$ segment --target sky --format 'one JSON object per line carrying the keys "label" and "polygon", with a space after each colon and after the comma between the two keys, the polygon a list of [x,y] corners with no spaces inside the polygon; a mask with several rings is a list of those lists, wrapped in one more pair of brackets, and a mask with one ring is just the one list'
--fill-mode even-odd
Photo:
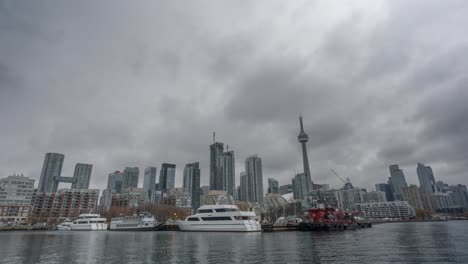
{"label": "sky", "polygon": [[343,183],[329,171],[333,169],[359,187],[373,189],[375,183],[387,182],[389,165],[398,163],[404,171],[408,184],[418,184],[416,166],[419,161],[432,167],[436,178],[450,184],[468,184],[468,33],[468,2],[451,0],[332,1],[91,1],[0,1],[0,178],[17,173],[39,180],[45,152],[57,152],[66,155],[62,175],[72,176],[76,162],[94,164],[90,187],[104,189],[110,172],[136,166],[140,167],[140,187],[145,166],[160,166],[164,162],[177,164],[176,186],[181,186],[183,168],[187,163],[200,162],[202,186],[209,184],[209,146],[212,142],[212,133],[216,130],[216,139],[236,152],[236,185],[240,184],[238,175],[245,170],[245,158],[256,153],[262,158],[265,191],[268,177],[275,178],[282,184],[290,183],[293,176],[302,171],[302,154],[297,138],[299,131],[299,115],[303,116],[305,129],[309,136],[308,149],[312,180],[339,188]]}

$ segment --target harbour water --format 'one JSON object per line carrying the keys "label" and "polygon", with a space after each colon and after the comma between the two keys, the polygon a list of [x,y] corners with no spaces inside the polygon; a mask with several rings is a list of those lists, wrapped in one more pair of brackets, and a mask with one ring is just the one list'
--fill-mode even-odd
{"label": "harbour water", "polygon": [[232,263],[393,263],[468,263],[468,221],[450,221],[448,222],[398,223],[376,225],[372,228],[361,229],[352,231],[314,232],[243,233],[196,233],[167,231],[159,232],[116,232],[32,231],[0,232],[0,263],[16,264],[21,263],[221,263],[225,264]]}

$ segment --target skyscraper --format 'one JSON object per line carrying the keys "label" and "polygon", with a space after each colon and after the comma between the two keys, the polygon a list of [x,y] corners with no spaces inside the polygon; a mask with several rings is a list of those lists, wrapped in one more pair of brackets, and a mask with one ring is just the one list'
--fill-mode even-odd
{"label": "skyscraper", "polygon": [[108,176],[107,189],[115,191],[117,193],[122,193],[123,191],[123,179],[124,173],[119,171],[115,171],[115,172],[109,174]]}
{"label": "skyscraper", "polygon": [[241,172],[240,175],[240,189],[239,200],[242,201],[249,201],[248,190],[249,186],[248,188],[247,174],[245,172]]}
{"label": "skyscraper", "polygon": [[388,182],[391,188],[393,196],[393,200],[401,200],[401,190],[403,187],[407,187],[407,185],[403,171],[400,169],[398,165],[391,165],[389,166],[390,176]]}
{"label": "skyscraper", "polygon": [[221,155],[222,163],[223,184],[223,188],[222,190],[226,191],[229,195],[234,196],[235,190],[236,189],[235,184],[235,160],[234,151],[230,151],[224,152],[222,156]]}
{"label": "skyscraper", "polygon": [[138,187],[139,177],[139,168],[137,167],[127,167],[124,169],[123,182],[123,190],[127,189],[128,188],[136,188]]}
{"label": "skyscraper", "polygon": [[147,168],[146,166],[144,173],[144,177],[143,188],[145,192],[152,191],[153,191],[155,190],[156,180],[157,171],[157,167],[152,166],[148,166]]}
{"label": "skyscraper", "polygon": [[184,171],[183,188],[190,193],[191,196],[192,208],[196,209],[201,206],[200,205],[200,173],[199,164],[200,163],[196,162],[195,163],[187,164],[184,169]]}
{"label": "skyscraper", "polygon": [[64,160],[64,155],[57,153],[46,153],[45,156],[42,170],[38,188],[38,192],[40,193],[44,192],[49,193],[54,193],[57,191],[58,183],[55,179],[55,177],[61,177],[62,168]]}
{"label": "skyscraper", "polygon": [[224,182],[223,172],[222,167],[222,163],[223,159],[222,158],[224,146],[223,143],[218,142],[214,142],[210,147],[210,190],[223,190]]}
{"label": "skyscraper", "polygon": [[420,184],[421,189],[429,193],[434,193],[437,191],[437,187],[433,172],[431,167],[430,166],[426,166],[422,163],[418,163],[417,169],[417,173]]}
{"label": "skyscraper", "polygon": [[306,199],[309,193],[308,185],[308,181],[307,177],[305,173],[301,173],[294,176],[296,177],[292,179],[293,189],[293,194],[295,199],[302,200]]}
{"label": "skyscraper", "polygon": [[278,181],[272,178],[268,178],[268,193],[278,193],[279,191],[279,185]]}
{"label": "skyscraper", "polygon": [[74,175],[73,177],[75,181],[70,188],[75,189],[89,189],[90,179],[92,171],[92,166],[91,164],[87,164],[77,163],[75,167]]}
{"label": "skyscraper", "polygon": [[385,193],[386,199],[386,201],[393,201],[393,192],[392,194],[391,186],[387,183],[377,183],[379,184],[375,184],[376,191],[380,191]]}
{"label": "skyscraper", "polygon": [[304,131],[303,125],[302,116],[299,117],[300,123],[300,132],[298,136],[298,140],[301,144],[302,145],[303,163],[303,167],[305,176],[307,179],[307,192],[308,192],[312,191],[313,187],[313,183],[311,179],[311,175],[309,165],[307,150],[306,144],[308,141],[308,136]]}
{"label": "skyscraper", "polygon": [[246,159],[245,165],[246,165],[247,180],[248,188],[248,194],[247,201],[252,202],[261,202],[263,199],[263,185],[262,164],[262,160],[256,155],[252,155]]}
{"label": "skyscraper", "polygon": [[176,165],[174,164],[163,163],[161,168],[159,182],[160,190],[164,193],[168,190],[174,188],[175,180],[175,173]]}

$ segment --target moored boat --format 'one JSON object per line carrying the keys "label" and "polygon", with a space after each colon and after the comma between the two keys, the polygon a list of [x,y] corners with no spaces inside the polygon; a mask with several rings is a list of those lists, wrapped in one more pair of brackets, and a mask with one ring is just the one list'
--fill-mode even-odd
{"label": "moored boat", "polygon": [[106,230],[108,229],[108,225],[106,219],[101,217],[99,214],[80,214],[77,220],[73,221],[70,225],[71,230],[76,231],[99,231]]}
{"label": "moored boat", "polygon": [[158,222],[153,215],[146,214],[140,214],[138,215],[122,217],[112,218],[111,221],[109,230],[116,231],[149,231],[154,230],[158,227]]}
{"label": "moored boat", "polygon": [[185,220],[177,222],[179,229],[183,231],[219,232],[256,232],[261,231],[261,226],[256,216],[255,212],[245,211],[241,211],[236,205],[204,205],[199,208],[196,214],[188,216]]}

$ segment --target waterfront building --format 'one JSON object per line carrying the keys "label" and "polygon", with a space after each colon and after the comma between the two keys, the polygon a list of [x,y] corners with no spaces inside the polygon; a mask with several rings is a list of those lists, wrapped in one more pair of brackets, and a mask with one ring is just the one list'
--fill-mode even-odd
{"label": "waterfront building", "polygon": [[279,193],[279,185],[278,181],[272,178],[268,178],[268,193]]}
{"label": "waterfront building", "polygon": [[398,165],[391,165],[389,166],[390,176],[388,182],[391,188],[393,197],[393,200],[401,200],[401,190],[403,187],[407,187],[407,185],[403,171],[400,169]]}
{"label": "waterfront building", "polygon": [[200,171],[199,164],[200,163],[196,162],[195,163],[191,163],[186,165],[184,169],[183,183],[183,187],[191,196],[191,201],[193,209],[197,209],[200,205]]}
{"label": "waterfront building", "polygon": [[12,175],[5,178],[0,179],[0,222],[26,222],[26,221],[31,210],[31,203],[34,191],[34,184],[35,180],[29,178],[22,175]]}
{"label": "waterfront building", "polygon": [[455,205],[457,206],[468,210],[468,194],[467,187],[468,186],[459,184],[457,185],[453,185],[449,187],[449,189],[452,193],[453,200]]}
{"label": "waterfront building", "polygon": [[245,162],[248,188],[247,189],[247,201],[252,202],[261,202],[263,198],[264,193],[263,192],[263,181],[262,166],[262,162],[261,158],[257,155],[253,155],[248,157]]}
{"label": "waterfront building", "polygon": [[420,184],[421,189],[429,193],[434,193],[438,191],[436,183],[432,169],[430,166],[426,166],[422,163],[418,163],[417,168],[417,173]]}
{"label": "waterfront building", "polygon": [[293,191],[294,199],[303,200],[305,200],[308,195],[309,195],[308,180],[306,174],[302,173],[301,173],[294,176],[296,177],[292,179]]}
{"label": "waterfront building", "polygon": [[372,192],[367,192],[363,193],[363,200],[368,203],[371,202],[387,202],[385,192],[379,191],[370,191]]}
{"label": "waterfront building", "polygon": [[171,188],[173,189],[168,189],[166,193],[164,193],[162,201],[162,204],[167,205],[168,205],[180,208],[192,208],[192,200],[191,202],[192,195],[184,188]]}
{"label": "waterfront building", "polygon": [[430,193],[415,185],[411,185],[408,187],[403,187],[402,190],[402,199],[408,202],[413,208],[425,210],[429,212],[432,212],[433,210]]}
{"label": "waterfront building", "polygon": [[90,180],[92,171],[92,166],[94,165],[89,164],[77,163],[75,167],[73,178],[74,178],[74,182],[72,184],[71,188],[74,189],[89,189]]}
{"label": "waterfront building", "polygon": [[64,160],[64,155],[59,153],[46,153],[44,160],[38,188],[38,192],[43,193],[41,192],[56,193],[58,186],[58,181],[56,181],[56,177],[61,177],[62,168]]}
{"label": "waterfront building", "polygon": [[301,144],[302,148],[303,161],[303,165],[304,173],[306,177],[307,181],[307,186],[306,184],[307,189],[307,193],[309,193],[313,188],[313,183],[311,179],[311,175],[310,171],[306,144],[308,141],[308,136],[304,131],[303,125],[302,116],[299,117],[300,125],[300,132],[298,136],[298,140]]}
{"label": "waterfront building", "polygon": [[123,185],[124,187],[123,181],[124,173],[119,171],[115,171],[115,172],[109,174],[108,176],[107,189],[115,191],[117,193],[122,193],[123,191]]}
{"label": "waterfront building", "polygon": [[145,192],[155,191],[156,183],[157,171],[157,167],[151,166],[149,166],[145,168],[144,175],[143,188]]}
{"label": "waterfront building", "polygon": [[220,142],[215,142],[215,138],[214,140],[214,144],[210,145],[210,190],[223,190],[224,182],[222,163],[223,159],[222,158],[224,150],[224,144]]}
{"label": "waterfront building", "polygon": [[138,187],[139,177],[139,168],[137,167],[126,167],[123,172],[123,188],[124,190],[128,188],[136,188]]}
{"label": "waterfront building", "polygon": [[116,193],[111,195],[111,207],[118,207],[131,208],[143,206],[145,203],[147,195],[143,188],[137,188],[129,187],[124,190],[123,193]]}
{"label": "waterfront building", "polygon": [[160,190],[164,193],[168,190],[174,188],[175,182],[175,174],[176,166],[175,164],[163,163],[161,169],[160,173],[159,184]]}
{"label": "waterfront building", "polygon": [[356,208],[356,204],[365,202],[364,201],[364,193],[366,193],[367,192],[363,189],[354,188],[354,189],[339,190],[335,191],[335,195],[337,200],[337,204],[338,208],[344,211],[349,210],[355,210]]}
{"label": "waterfront building", "polygon": [[54,193],[36,193],[33,200],[33,209],[30,217],[31,223],[40,223],[57,224],[63,220],[77,218],[80,214],[87,213],[93,213],[97,209],[97,205],[99,193],[99,190],[95,189],[61,189]]}
{"label": "waterfront building", "polygon": [[217,190],[209,190],[207,194],[204,203],[204,205],[217,205],[215,204],[230,205],[235,204],[235,202],[232,196],[228,195],[229,194],[225,191]]}
{"label": "waterfront building", "polygon": [[279,193],[283,195],[288,193],[292,193],[293,191],[293,184],[288,184],[280,186],[279,187]]}
{"label": "waterfront building", "polygon": [[372,218],[377,218],[381,219],[386,218],[390,218],[407,219],[415,217],[415,211],[413,207],[409,203],[405,201],[394,201],[390,202],[366,203],[358,203],[355,205],[355,209],[363,213],[365,217]]}
{"label": "waterfront building", "polygon": [[392,192],[391,187],[388,183],[377,183],[379,184],[375,184],[376,191],[380,191],[385,193],[386,199],[386,201],[393,201],[393,196]]}
{"label": "waterfront building", "polygon": [[438,192],[430,194],[431,198],[432,206],[434,210],[435,211],[439,213],[451,213],[456,212],[459,208],[455,203],[452,192],[442,193]]}

